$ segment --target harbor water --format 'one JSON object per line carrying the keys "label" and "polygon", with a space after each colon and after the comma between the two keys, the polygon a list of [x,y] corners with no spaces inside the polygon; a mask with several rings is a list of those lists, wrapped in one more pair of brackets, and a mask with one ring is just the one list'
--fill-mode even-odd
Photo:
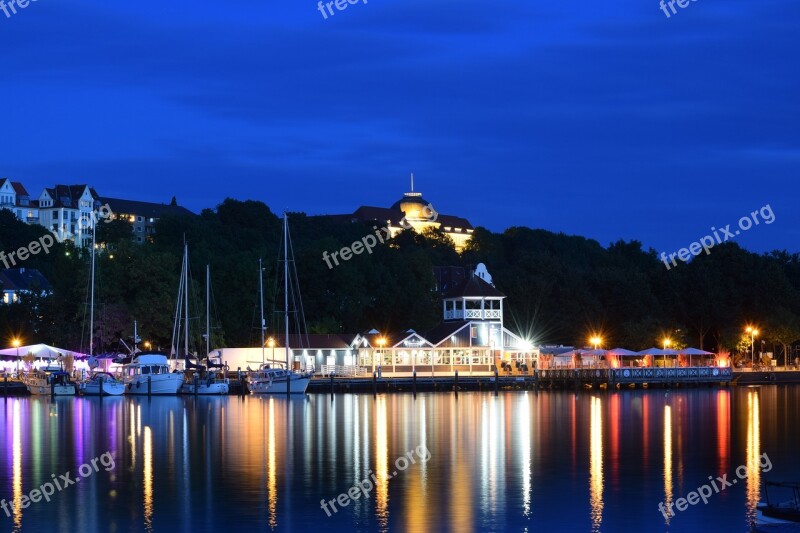
{"label": "harbor water", "polygon": [[[800,435],[794,422],[800,417],[800,386],[774,386],[653,390],[470,393],[310,395],[301,398],[233,397],[6,398],[0,401],[3,432],[0,443],[0,531],[196,532],[233,530],[262,531],[386,531],[736,532],[747,533],[765,481],[800,481]],[[694,505],[675,505],[706,484],[713,492]],[[659,511],[659,503],[673,510],[675,516]]]}

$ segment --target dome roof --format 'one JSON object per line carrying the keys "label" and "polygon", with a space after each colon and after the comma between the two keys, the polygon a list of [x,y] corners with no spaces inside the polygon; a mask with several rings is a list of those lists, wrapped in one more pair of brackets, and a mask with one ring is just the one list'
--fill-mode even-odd
{"label": "dome roof", "polygon": [[424,207],[432,204],[423,198],[420,193],[406,193],[403,197],[392,205],[391,208],[392,209],[400,210],[402,204],[417,204]]}

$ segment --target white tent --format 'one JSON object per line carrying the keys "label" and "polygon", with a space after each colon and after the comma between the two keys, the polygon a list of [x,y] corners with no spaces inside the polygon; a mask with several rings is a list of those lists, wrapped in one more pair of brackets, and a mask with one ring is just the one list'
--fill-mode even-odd
{"label": "white tent", "polygon": [[13,347],[8,349],[0,350],[0,356],[10,357],[11,356],[15,357],[18,353],[21,358],[31,353],[37,358],[43,358],[52,359],[69,354],[73,354],[76,358],[81,357],[88,357],[88,355],[43,344],[34,344],[36,345],[21,346],[18,348]]}
{"label": "white tent", "polygon": [[0,350],[0,357],[7,358],[15,358],[19,353],[19,359],[15,361],[0,361],[0,368],[6,371],[13,371],[20,370],[22,362],[22,358],[29,354],[33,354],[35,358],[33,365],[34,369],[53,364],[53,360],[66,355],[73,355],[75,358],[73,368],[77,370],[89,369],[86,361],[79,360],[79,358],[86,358],[88,355],[43,344],[35,344],[26,346],[14,347],[6,349]]}

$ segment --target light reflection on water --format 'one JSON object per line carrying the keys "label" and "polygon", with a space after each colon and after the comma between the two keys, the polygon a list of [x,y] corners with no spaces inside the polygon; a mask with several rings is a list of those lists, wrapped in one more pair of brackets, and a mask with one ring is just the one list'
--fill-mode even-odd
{"label": "light reflection on water", "polygon": [[[481,394],[359,395],[260,398],[135,398],[50,400],[46,398],[9,398],[0,413],[6,437],[0,439],[0,497],[16,504],[2,529],[40,531],[56,516],[63,531],[208,531],[245,526],[256,531],[352,530],[357,531],[665,531],[747,531],[764,479],[800,479],[800,467],[793,458],[800,436],[784,425],[800,416],[800,387],[765,387],[759,389],[597,392],[576,394],[567,392]],[[55,475],[70,471],[108,451],[114,454],[117,469],[110,473],[101,471],[55,495],[51,504],[42,502],[21,509],[21,498]],[[657,508],[659,502],[675,502],[708,481],[709,475],[734,477],[738,465],[746,465],[752,473],[747,480],[672,518],[667,526]],[[430,452],[430,460],[399,469],[397,460],[422,446]],[[336,501],[353,486],[370,479],[375,481],[368,495]],[[761,454],[767,452],[775,470],[770,474],[759,473]],[[328,518],[320,502],[336,502],[336,511]]]}

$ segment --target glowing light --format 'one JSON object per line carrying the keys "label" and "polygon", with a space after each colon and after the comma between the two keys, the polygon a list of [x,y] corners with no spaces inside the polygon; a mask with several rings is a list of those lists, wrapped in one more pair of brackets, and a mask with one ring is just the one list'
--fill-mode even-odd
{"label": "glowing light", "polygon": [[668,338],[665,338],[663,341],[664,349],[666,350],[672,344],[672,340]]}
{"label": "glowing light", "polygon": [[590,428],[590,498],[592,525],[592,532],[600,532],[602,523],[604,503],[603,502],[603,448],[602,403],[600,399],[592,396],[591,401]]}
{"label": "glowing light", "polygon": [[747,476],[746,485],[746,503],[748,523],[755,524],[757,517],[757,508],[761,496],[760,485],[761,481],[760,434],[760,399],[758,391],[750,389],[748,393],[748,413],[746,455]]}
{"label": "glowing light", "polygon": [[376,495],[376,514],[381,530],[387,529],[389,516],[388,505],[388,488],[389,474],[388,457],[387,410],[385,396],[381,396],[377,398],[376,407],[376,476],[377,480]]}
{"label": "glowing light", "polygon": [[590,342],[594,347],[597,350],[602,343],[602,338],[599,336],[593,336],[590,338]]}
{"label": "glowing light", "polygon": [[147,531],[153,532],[152,521],[154,508],[153,505],[153,465],[152,442],[152,435],[150,426],[144,426],[144,432],[143,455],[143,477],[144,515],[145,527]]}
{"label": "glowing light", "polygon": [[[672,421],[671,406],[665,405],[664,432],[664,483],[665,497],[664,504],[667,509],[669,509],[673,499],[673,492],[672,439]],[[666,524],[670,523],[669,518],[666,518]]]}
{"label": "glowing light", "polygon": [[12,419],[13,443],[13,463],[12,467],[13,477],[13,499],[14,503],[13,510],[13,520],[17,531],[20,531],[22,526],[22,509],[21,505],[22,493],[22,443],[21,426],[20,403],[18,400],[14,403]]}
{"label": "glowing light", "polygon": [[277,526],[277,484],[276,461],[275,424],[275,418],[274,399],[270,397],[269,404],[268,437],[268,497],[269,519],[269,525],[273,531]]}
{"label": "glowing light", "polygon": [[274,348],[275,344],[275,340],[274,339],[270,337],[268,340],[268,345],[270,348]]}
{"label": "glowing light", "polygon": [[20,347],[21,343],[20,339],[16,338],[12,340],[12,343],[13,347],[18,348]]}

